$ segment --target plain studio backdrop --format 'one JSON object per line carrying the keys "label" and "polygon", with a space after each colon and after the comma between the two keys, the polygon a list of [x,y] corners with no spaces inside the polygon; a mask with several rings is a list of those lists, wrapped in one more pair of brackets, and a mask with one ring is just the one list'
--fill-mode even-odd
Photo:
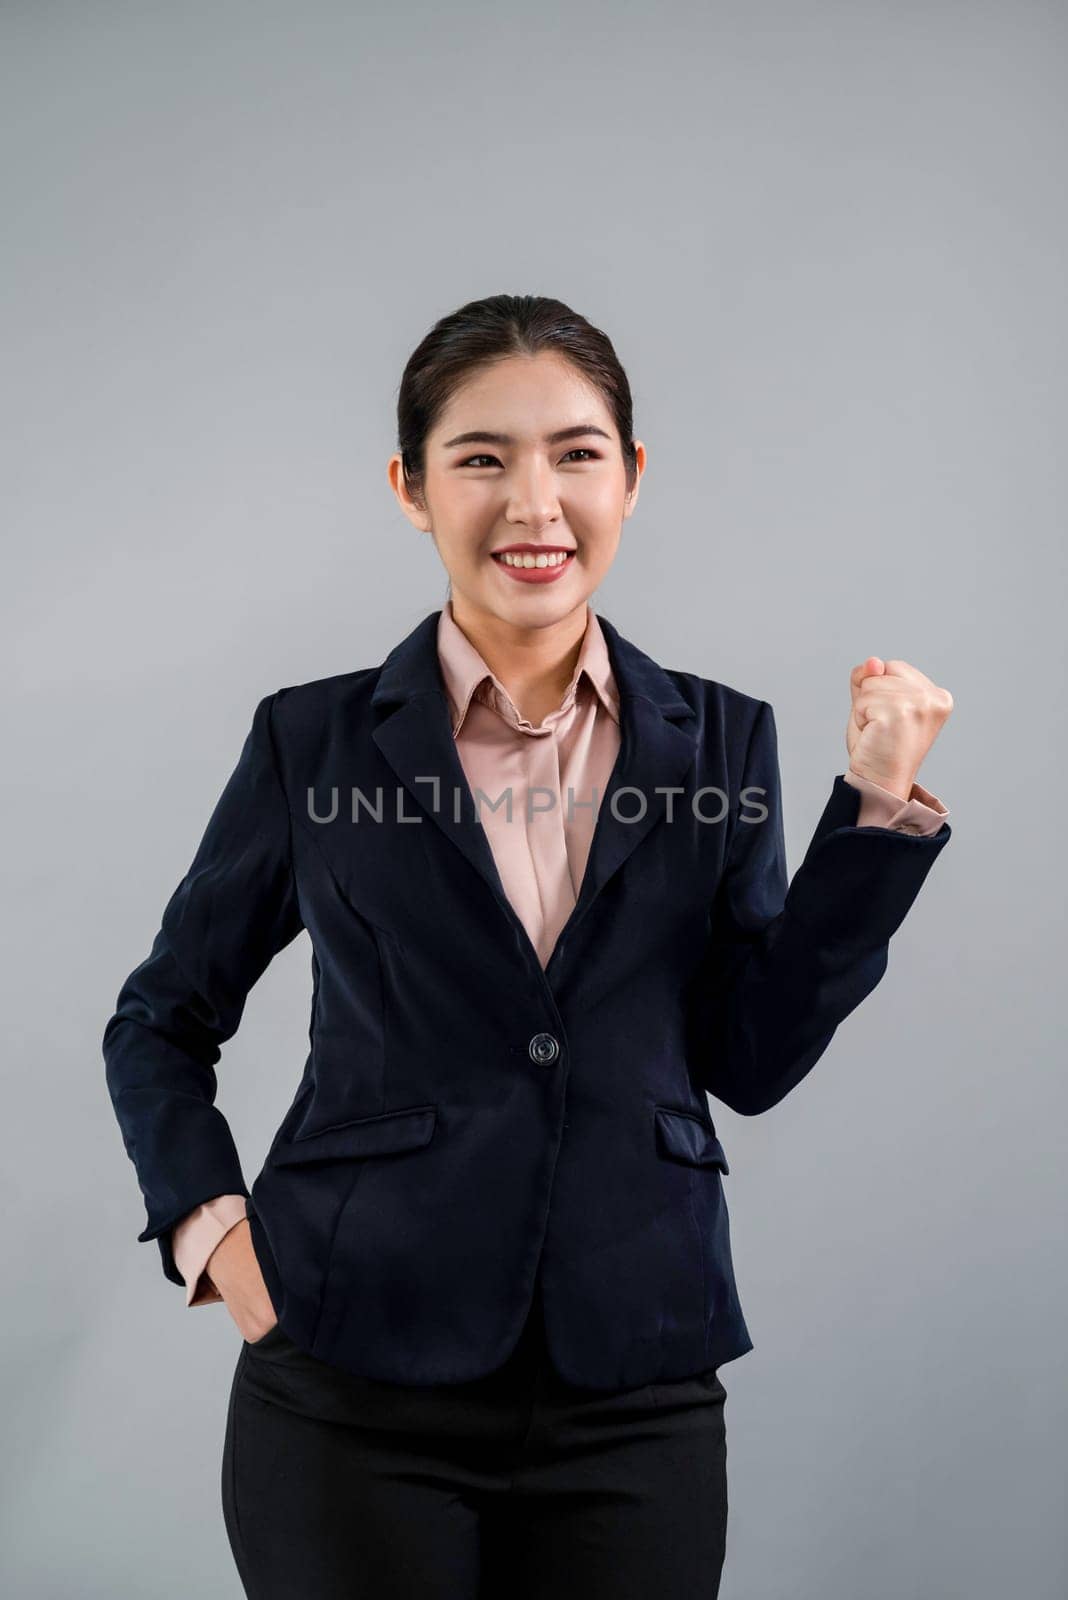
{"label": "plain studio backdrop", "polygon": [[[772,701],[780,736],[791,873],[846,757],[849,670],[869,653],[904,657],[953,692],[957,707],[919,776],[949,806],[955,836],[891,946],[888,973],[795,1092],[759,1119],[710,1103],[732,1163],[728,1194],[739,1286],[756,1349],[726,1369],[730,1518],[722,1600],[1060,1600],[1068,1588],[1063,875],[1066,339],[1066,12],[1050,5],[741,4],[347,5],[8,3],[3,9],[3,535],[6,981],[1,1588],[21,1600],[238,1600],[218,1494],[226,1403],[240,1338],[224,1305],[189,1310],[164,1278],[106,1089],[99,1039],[123,978],[143,958],[238,754],[258,698],[279,687],[374,664],[446,594],[434,546],[404,519],[385,481],[401,367],[433,320],[467,300],[498,292],[553,294],[608,331],[630,375],[649,467],[615,565],[593,605],[656,659]],[[298,1080],[307,1050],[311,953],[305,933],[267,970],[219,1066],[220,1096],[251,1184]]]}

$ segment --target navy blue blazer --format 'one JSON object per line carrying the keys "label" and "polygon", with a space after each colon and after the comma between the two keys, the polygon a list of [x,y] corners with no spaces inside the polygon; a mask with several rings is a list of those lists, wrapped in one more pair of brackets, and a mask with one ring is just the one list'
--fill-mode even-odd
{"label": "navy blue blazer", "polygon": [[[837,775],[802,863],[788,882],[774,716],[769,703],[693,673],[662,668],[599,614],[621,698],[621,747],[599,811],[581,892],[545,969],[504,890],[454,743],[436,648],[435,610],[376,666],[286,688],[264,697],[189,869],[166,906],[149,954],[124,982],[102,1038],[109,1092],[148,1210],[141,1241],[158,1240],[165,1277],[178,1284],[169,1230],[201,1201],[226,1192],[246,1195],[252,1242],[282,1330],[314,1356],[361,1376],[411,1385],[473,1381],[506,1361],[539,1289],[551,1361],[567,1381],[603,1391],[683,1378],[729,1362],[753,1348],[734,1280],[725,1185],[730,1170],[705,1093],[747,1117],[771,1109],[811,1071],[841,1023],[883,977],[891,939],[952,832],[947,822],[929,837],[855,825],[861,794]],[[299,1083],[250,1193],[216,1094],[220,1046],[237,1031],[247,995],[272,958],[305,928],[313,952],[310,1047]]]}

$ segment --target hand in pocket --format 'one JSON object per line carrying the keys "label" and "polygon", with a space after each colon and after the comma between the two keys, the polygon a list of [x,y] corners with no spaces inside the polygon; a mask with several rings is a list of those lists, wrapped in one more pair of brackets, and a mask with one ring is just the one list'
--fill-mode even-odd
{"label": "hand in pocket", "polygon": [[278,1320],[252,1244],[250,1226],[247,1219],[230,1228],[213,1252],[207,1264],[208,1275],[221,1295],[243,1339],[250,1343],[262,1337],[276,1325]]}

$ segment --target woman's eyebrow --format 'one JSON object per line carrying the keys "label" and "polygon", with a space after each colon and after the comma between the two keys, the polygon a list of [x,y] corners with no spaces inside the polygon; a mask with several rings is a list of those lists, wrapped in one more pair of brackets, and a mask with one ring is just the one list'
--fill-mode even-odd
{"label": "woman's eyebrow", "polygon": [[[445,442],[441,447],[446,449],[475,442],[496,444],[505,446],[517,443],[514,437],[506,434],[484,430],[472,430],[460,434]],[[580,424],[548,434],[544,438],[545,444],[556,444],[569,439],[592,435],[611,441],[610,435],[598,426],[591,424]]]}

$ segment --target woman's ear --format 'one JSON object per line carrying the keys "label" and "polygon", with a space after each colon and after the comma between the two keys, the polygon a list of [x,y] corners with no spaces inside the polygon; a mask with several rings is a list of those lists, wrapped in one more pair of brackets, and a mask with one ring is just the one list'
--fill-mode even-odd
{"label": "woman's ear", "polygon": [[401,455],[395,453],[390,459],[387,465],[387,477],[396,498],[404,514],[418,531],[431,534],[432,528],[429,513],[425,506],[416,502],[408,492]]}

